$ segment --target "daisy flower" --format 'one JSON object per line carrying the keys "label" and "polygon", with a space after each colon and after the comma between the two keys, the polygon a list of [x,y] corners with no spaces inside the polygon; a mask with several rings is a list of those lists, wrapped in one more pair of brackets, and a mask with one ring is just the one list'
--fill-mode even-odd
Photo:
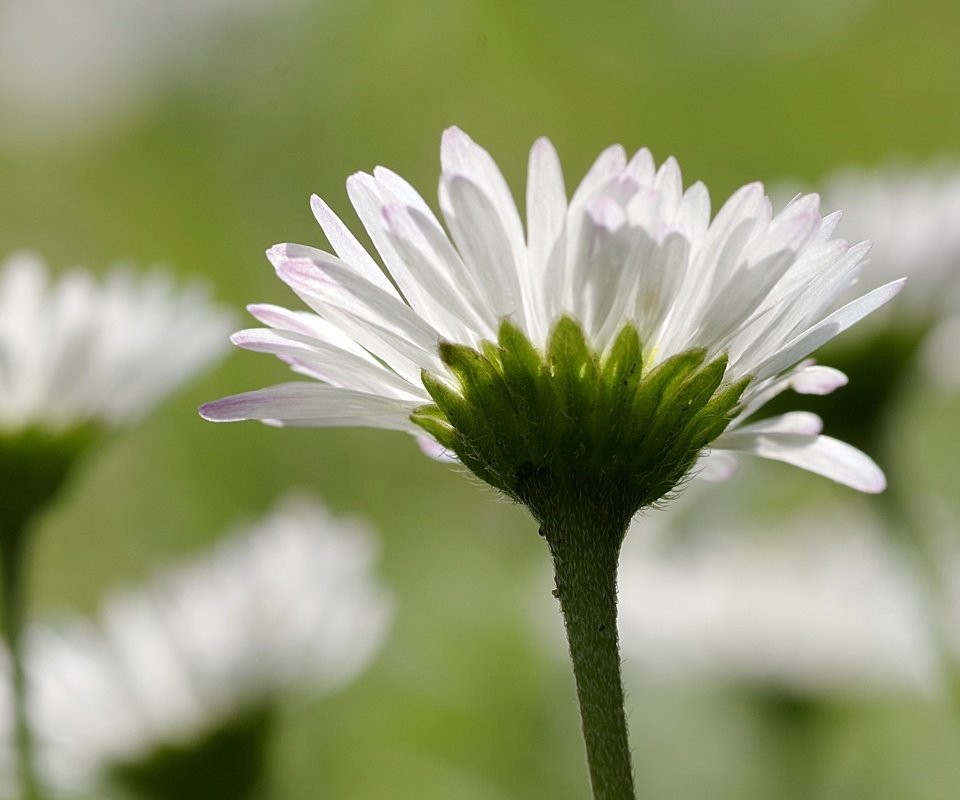
{"label": "daisy flower", "polygon": [[223,354],[220,339],[232,323],[232,315],[210,303],[205,287],[196,284],[179,288],[168,274],[157,270],[140,276],[127,269],[116,269],[101,278],[80,269],[69,271],[54,280],[39,257],[25,253],[11,256],[0,269],[0,438],[33,428],[56,436],[88,424],[111,428],[128,425],[139,419],[186,380]]}
{"label": "daisy flower", "polygon": [[44,263],[35,255],[17,254],[0,265],[0,568],[0,580],[10,612],[4,616],[3,635],[12,652],[18,738],[23,743],[19,772],[24,796],[33,796],[29,736],[25,718],[25,680],[20,643],[26,605],[22,579],[30,520],[50,503],[80,456],[99,432],[132,424],[192,375],[222,353],[221,338],[230,327],[231,315],[213,306],[200,286],[178,288],[168,276],[158,271],[139,277],[126,270],[115,270],[102,279],[76,269],[52,281]]}
{"label": "daisy flower", "polygon": [[[382,261],[382,268],[320,197],[312,198],[312,209],[336,255],[306,246],[282,243],[267,253],[277,272],[312,310],[298,312],[259,303],[249,311],[267,327],[241,331],[232,338],[240,347],[274,354],[314,381],[287,383],[205,404],[200,411],[210,421],[257,419],[281,425],[316,426],[364,425],[425,434],[506,493],[518,495],[517,478],[503,470],[538,469],[553,452],[544,429],[575,409],[598,421],[596,427],[573,420],[575,450],[608,462],[612,438],[628,452],[670,450],[663,461],[680,462],[678,481],[708,445],[724,466],[740,453],[786,461],[868,492],[883,489],[883,475],[864,454],[821,434],[816,416],[788,414],[753,425],[746,420],[769,399],[787,388],[809,393],[828,393],[845,383],[844,375],[805,360],[811,352],[896,295],[903,283],[897,279],[835,310],[863,266],[869,244],[850,245],[831,236],[841,215],[821,216],[817,195],[801,195],[776,214],[758,182],[739,189],[712,218],[708,190],[699,182],[684,190],[679,165],[670,158],[658,170],[646,149],[629,158],[619,145],[603,152],[568,201],[558,158],[549,140],[539,139],[532,147],[528,177],[526,234],[504,178],[489,155],[455,127],[444,133],[441,152],[440,206],[446,230],[420,195],[398,175],[384,168],[354,175],[346,182],[350,198]],[[669,398],[695,401],[657,437],[650,424],[670,382]],[[502,454],[498,449],[525,450],[503,440],[529,439],[527,452]],[[625,381],[623,397],[613,391],[616,380]]]}
{"label": "daisy flower", "polygon": [[309,378],[207,403],[200,414],[213,421],[256,419],[276,425],[315,426],[361,425],[406,431],[427,441],[427,448],[457,459],[475,475],[529,508],[551,552],[576,680],[594,797],[621,800],[634,797],[616,628],[617,556],[630,520],[638,510],[663,500],[706,457],[702,471],[722,477],[743,453],[788,462],[864,491],[879,492],[886,484],[881,470],[861,451],[822,434],[820,418],[801,411],[750,423],[750,416],[783,390],[827,394],[847,382],[843,373],[805,360],[814,350],[892,298],[903,285],[898,279],[835,309],[863,266],[869,244],[850,245],[832,236],[840,214],[821,216],[817,195],[799,196],[776,214],[760,183],[740,188],[711,219],[710,196],[701,182],[684,189],[679,166],[671,157],[658,168],[647,149],[629,157],[619,145],[604,150],[568,200],[558,156],[548,140],[540,138],[531,149],[524,227],[506,182],[490,155],[456,127],[442,135],[439,203],[445,227],[409,183],[383,167],[349,178],[347,192],[382,262],[378,263],[323,201],[314,196],[311,206],[335,254],[296,244],[279,244],[267,253],[281,279],[312,309],[308,312],[256,304],[249,309],[265,327],[234,334],[235,345],[276,355]]}
{"label": "daisy flower", "polygon": [[[268,724],[271,712],[285,695],[318,696],[339,690],[364,670],[384,642],[393,601],[375,574],[376,542],[369,528],[355,521],[336,518],[314,500],[296,494],[281,502],[268,516],[232,534],[208,555],[161,573],[148,585],[114,593],[105,600],[98,621],[77,620],[32,631],[28,659],[33,686],[31,714],[38,741],[41,772],[54,789],[74,795],[92,791],[111,776],[172,786],[178,766],[196,764],[205,745],[222,743],[227,732],[236,740],[245,730],[251,751],[258,751],[263,732],[255,722]],[[235,796],[195,775],[190,780],[205,787],[207,797]],[[232,764],[229,772],[245,771],[241,764]]]}

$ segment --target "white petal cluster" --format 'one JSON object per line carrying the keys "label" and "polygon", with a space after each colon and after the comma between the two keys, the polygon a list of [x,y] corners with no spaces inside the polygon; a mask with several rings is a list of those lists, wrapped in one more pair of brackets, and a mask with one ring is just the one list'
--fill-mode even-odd
{"label": "white petal cluster", "polygon": [[817,195],[799,196],[776,214],[760,183],[744,186],[712,216],[708,191],[701,182],[684,189],[679,167],[671,157],[658,168],[647,149],[629,158],[620,145],[605,149],[568,200],[558,156],[548,139],[537,140],[529,157],[525,229],[507,184],[490,155],[455,127],[442,136],[439,205],[445,225],[407,182],[384,167],[352,176],[346,183],[350,199],[383,264],[378,264],[325,202],[314,196],[311,207],[336,255],[300,245],[280,244],[268,253],[279,275],[312,310],[312,314],[256,304],[249,310],[266,328],[241,331],[232,340],[241,347],[275,354],[318,383],[289,383],[207,404],[201,412],[211,420],[259,419],[281,425],[364,425],[423,433],[408,418],[413,408],[431,401],[420,380],[421,370],[453,380],[437,353],[441,339],[477,348],[482,340],[495,340],[499,322],[507,317],[542,349],[556,320],[567,314],[580,322],[595,350],[603,351],[626,322],[637,326],[650,365],[692,348],[706,348],[709,359],[725,351],[730,359],[725,380],[754,379],[742,397],[748,411],[712,447],[787,461],[869,492],[883,488],[883,474],[862,453],[822,435],[814,415],[788,415],[756,426],[740,424],[765,401],[785,388],[824,394],[845,383],[843,375],[802,359],[894,296],[903,284],[896,280],[834,310],[858,276],[869,246],[831,238],[841,215],[821,216]]}
{"label": "white petal cluster", "polygon": [[265,518],[224,541],[210,556],[162,574],[148,586],[111,595],[104,603],[99,621],[75,621],[31,632],[28,666],[32,680],[31,714],[41,747],[42,773],[54,787],[77,790],[90,785],[111,764],[144,756],[161,744],[184,744],[264,702],[273,702],[289,690],[318,694],[335,691],[356,676],[369,662],[384,640],[393,603],[375,576],[376,541],[364,524],[332,517],[322,506],[303,496],[291,496]]}
{"label": "white petal cluster", "polygon": [[713,521],[709,531],[697,528],[678,544],[677,531],[657,530],[652,518],[643,519],[643,535],[627,537],[620,568],[619,605],[621,641],[628,679],[658,683],[681,680],[746,682],[804,693],[845,693],[932,690],[938,681],[937,653],[918,578],[907,566],[905,558],[882,540],[880,532],[858,513],[834,510],[828,515],[813,515],[777,522],[777,531]]}
{"label": "white petal cluster", "polygon": [[77,268],[53,280],[43,262],[33,254],[17,254],[0,264],[0,435],[36,426],[54,434],[88,423],[120,427],[141,417],[191,376],[223,354],[221,342],[232,323],[232,315],[212,305],[202,285],[177,286],[169,275],[158,270],[141,275],[125,269],[116,269],[101,278]]}

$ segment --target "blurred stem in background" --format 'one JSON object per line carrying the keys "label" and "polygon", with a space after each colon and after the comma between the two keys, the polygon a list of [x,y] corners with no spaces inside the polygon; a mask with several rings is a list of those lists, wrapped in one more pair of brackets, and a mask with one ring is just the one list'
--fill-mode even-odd
{"label": "blurred stem in background", "polygon": [[830,705],[813,696],[804,695],[787,690],[771,687],[756,691],[755,698],[763,731],[769,739],[769,748],[773,761],[773,774],[777,776],[776,796],[782,800],[810,800],[823,796],[824,782],[824,732],[830,728],[825,718]]}
{"label": "blurred stem in background", "polygon": [[0,572],[2,583],[3,605],[3,633],[10,652],[15,741],[17,752],[17,774],[21,800],[38,800],[41,796],[34,768],[32,739],[27,704],[27,682],[23,651],[23,634],[26,616],[25,552],[29,545],[26,527],[22,526],[17,529],[4,529],[0,535]]}
{"label": "blurred stem in background", "polygon": [[81,452],[90,444],[95,431],[91,426],[82,426],[62,434],[50,434],[30,427],[16,434],[0,435],[0,571],[3,606],[3,635],[10,652],[19,782],[22,800],[37,800],[42,797],[36,776],[28,708],[28,680],[24,655],[24,632],[28,618],[27,576],[34,523],[40,512],[49,506],[59,491]]}

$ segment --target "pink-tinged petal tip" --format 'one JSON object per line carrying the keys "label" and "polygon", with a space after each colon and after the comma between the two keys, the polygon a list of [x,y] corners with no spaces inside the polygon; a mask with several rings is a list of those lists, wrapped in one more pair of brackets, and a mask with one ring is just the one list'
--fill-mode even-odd
{"label": "pink-tinged petal tip", "polygon": [[228,397],[217,400],[208,402],[199,406],[198,411],[199,415],[205,420],[213,422],[221,422],[238,421],[243,418],[237,417],[234,412],[237,405],[229,401],[233,401],[233,397]]}
{"label": "pink-tinged petal tip", "polygon": [[841,371],[830,367],[815,365],[798,371],[791,381],[791,386],[798,394],[815,395],[826,395],[846,385],[849,381],[848,377]]}

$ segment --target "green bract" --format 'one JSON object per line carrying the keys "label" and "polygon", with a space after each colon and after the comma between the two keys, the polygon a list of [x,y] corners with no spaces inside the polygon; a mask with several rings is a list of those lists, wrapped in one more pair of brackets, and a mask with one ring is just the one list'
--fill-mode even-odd
{"label": "green bract", "polygon": [[267,756],[269,736],[273,726],[273,709],[255,708],[192,740],[182,743],[159,745],[146,757],[113,765],[109,771],[113,781],[145,800],[205,800],[212,797],[225,797],[243,800],[262,797],[267,783]]}
{"label": "green bract", "polygon": [[702,450],[730,424],[750,377],[729,385],[722,383],[728,359],[723,354],[707,363],[704,349],[682,352],[651,368],[635,326],[625,325],[605,355],[591,350],[578,323],[566,316],[555,325],[544,354],[538,352],[523,333],[507,320],[500,324],[497,343],[483,342],[480,351],[447,342],[440,345],[440,357],[458,379],[456,389],[425,371],[421,378],[434,403],[418,407],[410,417],[479,477],[530,508],[540,521],[557,493],[568,496],[596,490],[628,516],[662,498],[686,476]]}
{"label": "green bract", "polygon": [[15,432],[0,432],[0,484],[2,488],[3,501],[0,505],[0,536],[8,536],[19,531],[35,513],[44,508],[59,489],[77,459],[95,439],[99,429],[92,425],[83,425],[64,433],[51,433],[35,427]]}

